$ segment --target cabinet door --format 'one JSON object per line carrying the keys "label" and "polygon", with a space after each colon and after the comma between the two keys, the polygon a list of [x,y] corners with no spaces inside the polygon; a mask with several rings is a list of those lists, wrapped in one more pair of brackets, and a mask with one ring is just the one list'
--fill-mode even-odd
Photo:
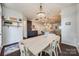
{"label": "cabinet door", "polygon": [[12,44],[18,42],[23,39],[23,35],[22,30],[23,32],[22,27],[11,26],[7,27],[9,26],[3,26],[3,45],[7,45]]}

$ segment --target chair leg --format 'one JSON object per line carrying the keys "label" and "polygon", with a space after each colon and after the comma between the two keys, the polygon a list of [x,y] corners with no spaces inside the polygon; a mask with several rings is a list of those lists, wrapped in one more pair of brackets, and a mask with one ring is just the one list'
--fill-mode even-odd
{"label": "chair leg", "polygon": [[52,56],[52,50],[50,53],[50,56]]}
{"label": "chair leg", "polygon": [[61,52],[62,54],[61,49],[59,45],[58,43],[58,47],[60,54]]}
{"label": "chair leg", "polygon": [[58,51],[56,47],[56,56],[58,56]]}
{"label": "chair leg", "polygon": [[42,56],[42,52],[40,52],[40,56]]}
{"label": "chair leg", "polygon": [[45,54],[46,56],[46,51]]}
{"label": "chair leg", "polygon": [[56,52],[54,51],[53,51],[55,56],[56,56]]}

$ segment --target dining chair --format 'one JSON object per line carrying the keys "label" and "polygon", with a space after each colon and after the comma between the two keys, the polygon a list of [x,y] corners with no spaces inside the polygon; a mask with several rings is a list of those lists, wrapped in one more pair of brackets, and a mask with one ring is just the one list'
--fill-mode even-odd
{"label": "dining chair", "polygon": [[28,56],[29,55],[27,47],[26,49],[24,45],[22,42],[19,42],[20,53],[22,53],[19,55],[24,56]]}
{"label": "dining chair", "polygon": [[45,54],[47,53],[51,56],[52,56],[52,52],[54,52],[54,55],[57,56],[58,54],[57,45],[57,41],[55,40],[53,40],[51,44],[48,46],[50,47],[48,47],[44,50]]}
{"label": "dining chair", "polygon": [[21,42],[19,42],[20,54],[21,56],[25,56],[26,55],[26,51],[23,43]]}
{"label": "dining chair", "polygon": [[[19,55],[24,56],[34,56],[36,55],[32,54],[31,50],[30,52],[29,49],[24,46],[24,43],[20,42],[19,43],[20,52],[21,54]],[[40,53],[40,57],[42,54],[43,53]]]}
{"label": "dining chair", "polygon": [[60,54],[61,52],[62,54],[60,46],[60,42],[61,41],[57,40],[57,46],[59,50]]}

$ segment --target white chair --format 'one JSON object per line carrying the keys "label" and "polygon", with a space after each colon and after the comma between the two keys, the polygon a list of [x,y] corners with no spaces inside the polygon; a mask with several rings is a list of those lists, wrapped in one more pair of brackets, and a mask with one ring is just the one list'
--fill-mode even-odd
{"label": "white chair", "polygon": [[52,52],[54,52],[54,55],[57,56],[58,55],[57,46],[57,41],[55,40],[53,40],[49,47],[47,47],[44,51],[44,52],[50,54],[48,55],[52,56]]}
{"label": "white chair", "polygon": [[29,49],[24,46],[24,43],[20,42],[19,41],[19,45],[21,56],[29,56],[30,54]]}
{"label": "white chair", "polygon": [[25,56],[25,54],[26,56],[24,47],[23,43],[20,42],[19,45],[20,50],[20,54],[21,56]]}
{"label": "white chair", "polygon": [[[21,56],[34,56],[30,50],[29,52],[29,49],[25,47],[23,43],[21,42],[19,42],[19,45]],[[40,55],[41,55],[41,54],[40,53]]]}
{"label": "white chair", "polygon": [[61,41],[57,40],[57,46],[59,50],[60,53],[62,53],[61,50],[59,43]]}

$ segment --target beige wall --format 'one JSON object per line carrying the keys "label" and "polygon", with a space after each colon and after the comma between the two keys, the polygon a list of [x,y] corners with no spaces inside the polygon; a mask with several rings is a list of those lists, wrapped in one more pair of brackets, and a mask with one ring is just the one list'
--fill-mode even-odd
{"label": "beige wall", "polygon": [[76,25],[77,29],[77,43],[79,47],[79,4],[77,4],[77,22],[76,20],[77,27]]}

